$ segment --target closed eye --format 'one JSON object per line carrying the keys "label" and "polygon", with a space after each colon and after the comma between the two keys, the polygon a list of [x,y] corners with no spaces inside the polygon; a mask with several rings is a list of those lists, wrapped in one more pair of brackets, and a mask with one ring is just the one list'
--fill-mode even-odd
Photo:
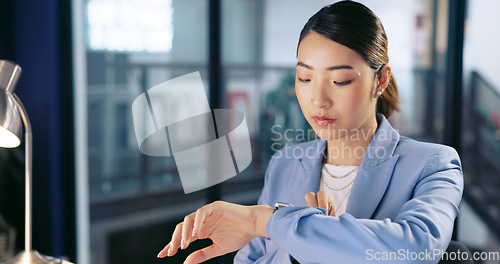
{"label": "closed eye", "polygon": [[306,79],[298,78],[299,81],[305,83],[309,83],[310,81],[310,79]]}
{"label": "closed eye", "polygon": [[352,80],[348,80],[350,81],[340,82],[334,81],[335,84],[339,86],[344,86],[349,84],[353,81]]}

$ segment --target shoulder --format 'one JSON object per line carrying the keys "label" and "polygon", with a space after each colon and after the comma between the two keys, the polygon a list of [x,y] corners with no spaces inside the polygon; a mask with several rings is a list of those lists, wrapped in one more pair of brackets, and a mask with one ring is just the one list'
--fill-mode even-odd
{"label": "shoulder", "polygon": [[418,172],[419,178],[422,179],[437,172],[443,172],[448,171],[448,173],[454,171],[461,175],[462,171],[460,158],[456,150],[452,147],[440,144],[417,141],[407,137],[401,137],[394,154],[399,156],[397,164],[400,169],[404,167],[404,171],[398,170],[401,172],[411,170]]}
{"label": "shoulder", "polygon": [[452,147],[440,144],[419,141],[403,136],[401,136],[395,150],[395,154],[402,156],[410,156],[418,160],[426,160],[429,158],[438,156],[443,157],[447,157],[451,159],[455,159],[459,160],[459,156],[456,150]]}
{"label": "shoulder", "polygon": [[304,201],[302,192],[310,185],[315,185],[314,181],[308,176],[319,174],[314,172],[314,168],[318,169],[322,159],[326,142],[319,140],[313,140],[284,147],[280,150],[276,151],[270,160],[266,170],[264,188],[258,203],[272,205],[277,201],[281,201],[294,204],[300,204]]}
{"label": "shoulder", "polygon": [[326,141],[321,139],[317,139],[315,140],[299,143],[284,147],[284,148],[274,153],[274,154],[271,158],[268,169],[274,169],[274,168],[282,170],[283,169],[302,169],[306,171],[311,169],[322,161],[325,156]]}
{"label": "shoulder", "polygon": [[319,158],[322,154],[323,156],[326,145],[326,141],[319,139],[316,140],[308,141],[287,146],[276,152],[272,155],[271,161],[275,160],[279,160],[281,161],[286,160],[290,161],[291,160],[299,160],[307,158]]}
{"label": "shoulder", "polygon": [[[273,175],[274,180],[280,181],[283,176],[289,180],[293,178],[298,181],[303,172],[309,171],[321,163],[325,154],[326,141],[319,139],[315,140],[299,143],[284,147],[284,148],[274,153],[269,162],[267,170],[267,175]],[[290,175],[294,175],[294,177],[289,177]]]}

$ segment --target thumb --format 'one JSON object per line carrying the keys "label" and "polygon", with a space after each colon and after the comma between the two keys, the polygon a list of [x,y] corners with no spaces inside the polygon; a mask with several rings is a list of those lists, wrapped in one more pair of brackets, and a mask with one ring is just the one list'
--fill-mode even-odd
{"label": "thumb", "polygon": [[313,192],[307,192],[305,196],[306,206],[317,207],[318,207],[317,198],[315,193]]}
{"label": "thumb", "polygon": [[194,264],[201,263],[212,258],[220,256],[224,254],[217,248],[216,248],[215,244],[212,244],[212,245],[196,251],[189,255],[186,259],[184,263],[185,264]]}

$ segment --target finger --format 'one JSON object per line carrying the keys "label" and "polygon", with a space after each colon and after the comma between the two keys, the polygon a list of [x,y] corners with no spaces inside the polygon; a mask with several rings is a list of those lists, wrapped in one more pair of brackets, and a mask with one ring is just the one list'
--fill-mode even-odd
{"label": "finger", "polygon": [[185,264],[194,264],[201,263],[212,258],[223,255],[224,254],[213,245],[207,247],[200,250],[194,252],[187,257],[184,263]]}
{"label": "finger", "polygon": [[336,216],[335,207],[335,205],[331,198],[328,195],[328,215],[331,216]]}
{"label": "finger", "polygon": [[207,216],[212,214],[213,208],[212,210],[213,203],[208,205],[207,205],[197,210],[195,214],[194,226],[192,232],[192,236],[195,238],[203,238],[205,237],[201,237],[202,227],[203,229],[203,224]]}
{"label": "finger", "polygon": [[305,196],[306,206],[317,207],[318,207],[316,196],[317,195],[313,192],[308,192]]}
{"label": "finger", "polygon": [[170,253],[168,256],[172,256],[176,254],[180,246],[182,232],[183,224],[181,221],[176,227],[172,236],[172,240],[171,240],[169,249]]}
{"label": "finger", "polygon": [[329,205],[328,203],[329,197],[326,192],[322,191],[318,191],[318,193],[316,195],[318,207],[323,208],[328,210]]}
{"label": "finger", "polygon": [[168,244],[158,253],[157,258],[163,258],[169,255],[169,253],[170,243]]}
{"label": "finger", "polygon": [[186,216],[184,219],[182,231],[181,245],[181,249],[184,249],[188,247],[190,242],[191,242],[191,236],[194,223],[195,213],[193,213],[191,214]]}

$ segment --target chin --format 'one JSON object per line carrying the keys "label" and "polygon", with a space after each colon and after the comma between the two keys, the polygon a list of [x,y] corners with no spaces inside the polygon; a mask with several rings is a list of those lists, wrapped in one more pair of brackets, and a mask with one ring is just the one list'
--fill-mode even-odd
{"label": "chin", "polygon": [[328,127],[328,128],[316,126],[312,126],[312,127],[317,135],[322,139],[327,140],[339,140],[349,136],[349,134],[358,129],[348,128],[344,127],[346,126],[342,126],[339,124],[335,124],[335,125]]}
{"label": "chin", "polygon": [[325,140],[335,140],[339,138],[339,135],[337,135],[337,130],[333,129],[328,129],[322,128],[318,130],[317,128],[314,128],[315,133],[322,139]]}

